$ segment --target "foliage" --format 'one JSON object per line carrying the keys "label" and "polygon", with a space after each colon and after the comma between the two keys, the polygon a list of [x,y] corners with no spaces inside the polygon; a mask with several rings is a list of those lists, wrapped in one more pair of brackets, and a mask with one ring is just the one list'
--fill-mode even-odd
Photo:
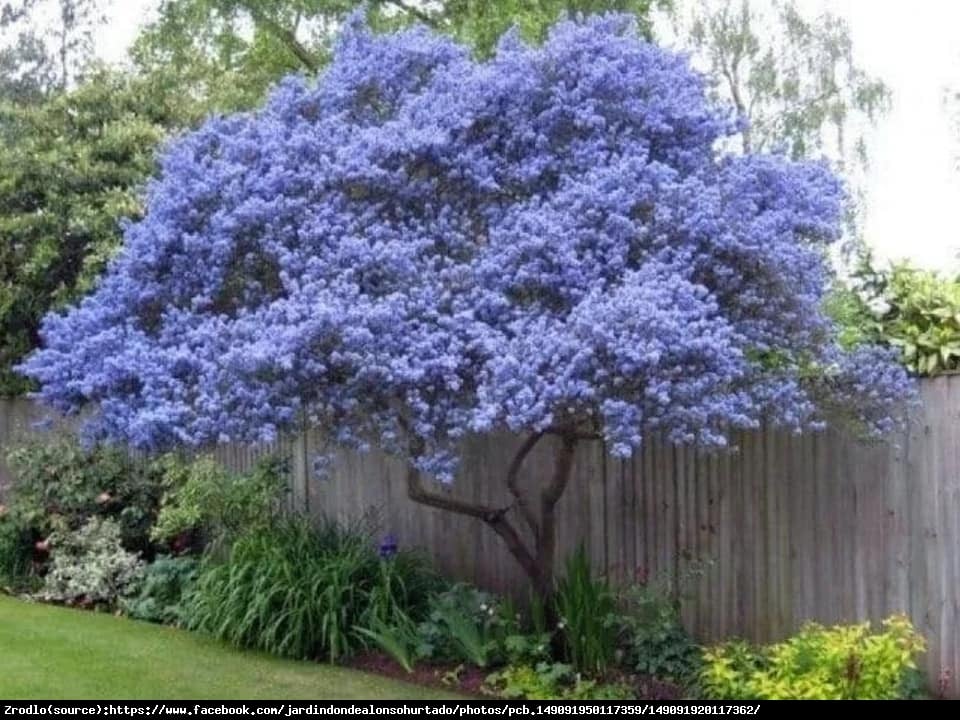
{"label": "foliage", "polygon": [[543,41],[547,28],[564,14],[593,13],[616,10],[634,13],[646,34],[650,31],[648,14],[653,5],[668,6],[667,0],[437,0],[425,4],[398,0],[163,0],[160,4],[157,19],[150,23],[136,41],[132,55],[138,71],[166,87],[192,90],[190,94],[203,99],[206,107],[220,112],[256,108],[272,84],[289,73],[304,72],[313,76],[330,61],[335,36],[348,13],[364,5],[372,26],[381,31],[396,30],[417,21],[464,42],[483,56],[489,56],[502,34],[515,24],[526,40]]}
{"label": "foliage", "polygon": [[618,621],[622,642],[625,648],[625,662],[633,670],[639,674],[687,686],[696,681],[701,665],[701,650],[683,626],[680,618],[678,601],[657,585],[639,585],[628,588],[622,595]]}
{"label": "foliage", "polygon": [[869,623],[828,628],[812,623],[807,625],[796,635],[783,642],[754,650],[742,643],[730,643],[705,650],[701,681],[707,696],[718,699],[897,699],[915,685],[916,659],[925,649],[925,643],[905,615],[895,615],[882,622],[882,631],[872,634]]}
{"label": "foliage", "polygon": [[287,518],[276,522],[273,527],[256,529],[236,540],[225,562],[209,561],[202,567],[195,588],[187,602],[185,625],[235,644],[296,658],[325,658],[333,663],[351,653],[363,640],[356,627],[384,627],[424,611],[424,601],[438,581],[418,556],[403,551],[386,560],[380,557],[368,531],[361,527],[342,527],[330,522],[318,527],[303,518]]}
{"label": "foliage", "polygon": [[388,623],[378,620],[374,620],[369,627],[357,627],[356,632],[364,639],[374,644],[394,660],[402,668],[408,673],[413,673],[415,664],[418,660],[418,650],[420,646],[420,640],[417,625],[404,613],[394,618],[392,622]]}
{"label": "foliage", "polygon": [[502,658],[506,651],[505,643],[507,638],[519,632],[517,620],[509,605],[491,594],[464,583],[459,583],[430,597],[426,616],[417,628],[418,643],[416,652],[420,658],[455,662],[464,661],[480,667],[485,667]]}
{"label": "foliage", "polygon": [[266,526],[275,520],[282,509],[281,500],[288,489],[286,461],[276,456],[267,456],[259,459],[252,470],[243,474],[231,472],[212,457],[189,459],[172,454],[157,459],[157,470],[163,478],[164,492],[156,522],[150,532],[154,541],[167,542],[187,533],[199,531],[208,547],[219,548],[241,533]]}
{"label": "foliage", "polygon": [[4,42],[0,50],[0,101],[8,99],[20,102],[33,102],[55,89],[64,89],[83,70],[93,54],[92,35],[103,21],[103,0],[4,0],[0,5],[0,26],[4,39],[16,37],[16,42]]}
{"label": "foliage", "polygon": [[741,132],[743,151],[771,151],[782,145],[793,158],[814,157],[826,150],[842,164],[846,159],[866,163],[866,149],[862,132],[887,111],[891,93],[882,81],[866,73],[855,61],[849,27],[841,17],[826,11],[813,18],[805,16],[795,0],[759,3],[754,0],[713,0],[684,4],[685,37],[710,67],[719,97],[732,104],[748,123]]}
{"label": "foliage", "polygon": [[635,693],[630,687],[618,683],[605,684],[585,678],[574,672],[572,667],[561,663],[541,662],[535,666],[527,665],[511,665],[489,676],[486,685],[498,696],[509,699],[550,700],[628,700],[635,699]]}
{"label": "foliage", "polygon": [[150,548],[149,532],[156,515],[161,492],[160,480],[154,472],[119,448],[106,445],[84,448],[72,434],[53,431],[34,436],[9,452],[8,461],[15,477],[8,508],[8,516],[18,527],[43,540],[52,532],[69,533],[88,523],[91,518],[112,519],[118,523],[124,546],[134,551],[146,551]]}
{"label": "foliage", "polygon": [[[903,371],[876,348],[844,352],[821,305],[832,278],[826,250],[842,234],[842,184],[824,165],[761,155],[725,157],[716,148],[736,125],[708,101],[703,78],[682,57],[644,42],[634,17],[612,14],[557,24],[539,48],[506,40],[488,62],[475,60],[468,49],[422,28],[378,35],[353,15],[316,86],[296,77],[282,82],[258,112],[215,119],[169,146],[147,200],[148,214],[126,230],[123,249],[94,293],[64,314],[49,315],[43,327],[44,346],[19,368],[41,385],[40,397],[63,412],[91,408],[88,431],[147,449],[238,440],[267,440],[304,423],[330,429],[333,443],[382,448],[443,482],[454,479],[463,436],[505,428],[535,436],[559,433],[569,461],[580,438],[602,436],[613,455],[629,456],[652,429],[674,442],[725,445],[731,432],[769,422],[794,429],[821,426],[827,411],[844,409],[875,434],[893,428],[898,403],[914,390]],[[544,595],[551,590],[555,523],[531,521],[544,552],[530,550],[510,519],[492,509],[454,502],[452,509],[492,520]],[[414,499],[451,509],[447,496],[429,491],[411,475]],[[535,504],[544,509],[557,499],[548,491]]]}
{"label": "foliage", "polygon": [[85,83],[71,92],[57,93],[41,103],[28,105],[0,104],[0,128],[7,137],[0,145],[0,344],[0,394],[13,395],[29,389],[25,379],[10,369],[38,344],[38,328],[43,315],[81,297],[93,287],[120,244],[122,219],[141,216],[140,188],[155,169],[154,154],[168,127],[175,123],[176,108],[167,107],[163,98],[151,96],[143,83],[106,70],[93,71]]}
{"label": "foliage", "polygon": [[49,601],[111,606],[128,593],[142,576],[144,564],[137,554],[125,550],[121,543],[121,528],[114,520],[94,517],[76,531],[54,532],[49,541],[52,548],[50,565],[44,579],[41,597]]}
{"label": "foliage", "polygon": [[159,556],[153,562],[146,566],[136,594],[124,599],[121,604],[122,609],[125,614],[135,619],[170,625],[179,625],[185,620],[183,603],[197,577],[199,561],[192,557]]}
{"label": "foliage", "polygon": [[573,17],[614,11],[632,14],[637,17],[644,35],[650,38],[651,32],[649,14],[654,5],[667,8],[672,2],[661,0],[445,0],[437,17],[437,25],[471,47],[482,57],[492,54],[503,34],[514,26],[525,40],[539,43],[546,39],[550,27],[565,16]]}
{"label": "foliage", "polygon": [[6,516],[5,508],[0,504],[0,591],[15,591],[28,581],[31,571],[31,561],[32,551],[29,535]]}
{"label": "foliage", "polygon": [[723,444],[728,428],[756,426],[762,415],[796,427],[816,421],[819,391],[829,391],[879,429],[887,428],[892,403],[909,391],[906,380],[839,351],[820,305],[831,273],[822,251],[840,234],[841,185],[824,166],[761,156],[717,158],[713,144],[732,127],[705,99],[703,81],[681,58],[641,41],[632,19],[612,15],[557,25],[541,49],[507,44],[490,63],[475,62],[461,47],[419,29],[388,36],[374,35],[353,18],[318,86],[286,80],[259,113],[215,120],[171,146],[148,200],[151,212],[127,230],[124,249],[95,293],[65,315],[49,315],[44,328],[46,345],[21,367],[43,385],[41,397],[64,411],[93,403],[98,411],[91,428],[143,447],[245,438],[265,439],[302,418],[336,428],[340,442],[371,442],[411,457],[422,469],[450,479],[456,464],[455,442],[468,431],[586,426],[601,431],[616,454],[630,453],[651,424],[673,440]]}
{"label": "foliage", "polygon": [[605,579],[594,579],[584,546],[580,546],[568,559],[564,578],[558,584],[555,599],[557,612],[560,617],[560,626],[567,657],[577,672],[601,675],[613,664],[616,656],[618,635],[615,593]]}
{"label": "foliage", "polygon": [[870,256],[862,258],[848,286],[839,286],[828,307],[844,331],[843,338],[851,345],[865,342],[890,345],[897,350],[904,365],[915,375],[932,376],[960,369],[960,280],[901,263],[882,270],[875,268]]}

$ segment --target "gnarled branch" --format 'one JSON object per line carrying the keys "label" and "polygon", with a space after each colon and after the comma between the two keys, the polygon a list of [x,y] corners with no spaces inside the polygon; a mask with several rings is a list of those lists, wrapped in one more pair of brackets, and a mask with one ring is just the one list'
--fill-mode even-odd
{"label": "gnarled branch", "polygon": [[429,491],[424,487],[420,471],[410,464],[407,473],[407,482],[408,496],[414,501],[427,506],[449,511],[482,520],[494,530],[506,543],[510,552],[520,564],[529,577],[534,578],[539,574],[536,560],[513,525],[507,520],[506,515],[509,508],[496,508],[488,505],[467,502],[444,494]]}
{"label": "gnarled branch", "polygon": [[528,436],[516,453],[513,458],[507,472],[507,487],[516,500],[518,509],[521,515],[529,528],[536,538],[539,532],[539,524],[528,497],[519,486],[519,472],[526,458],[543,437],[545,432],[538,432]]}

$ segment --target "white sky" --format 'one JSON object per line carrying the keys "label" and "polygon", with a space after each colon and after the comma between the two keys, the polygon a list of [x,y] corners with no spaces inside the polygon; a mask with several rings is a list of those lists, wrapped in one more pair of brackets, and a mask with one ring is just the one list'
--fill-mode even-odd
{"label": "white sky", "polygon": [[[873,133],[871,145],[872,166],[867,182],[866,240],[883,259],[907,258],[928,267],[954,271],[960,269],[960,168],[960,147],[943,102],[944,88],[954,83],[960,88],[960,0],[800,0],[801,6],[814,12],[825,7],[849,20],[857,60],[869,73],[880,76],[893,90],[893,107]],[[97,53],[106,60],[121,62],[141,23],[150,18],[158,0],[112,0],[109,24],[97,34]]]}

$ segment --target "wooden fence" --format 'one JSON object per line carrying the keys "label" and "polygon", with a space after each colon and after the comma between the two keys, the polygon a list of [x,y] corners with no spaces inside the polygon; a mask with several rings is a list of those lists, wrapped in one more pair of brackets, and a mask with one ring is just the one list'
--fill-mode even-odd
{"label": "wooden fence", "polygon": [[[894,612],[907,612],[929,641],[925,668],[935,690],[942,683],[949,696],[960,697],[960,393],[960,378],[942,378],[922,383],[922,402],[907,430],[881,445],[866,446],[839,431],[797,436],[773,431],[739,435],[737,452],[707,455],[692,449],[650,443],[630,461],[608,458],[599,442],[581,448],[570,487],[558,506],[561,555],[584,541],[596,567],[621,582],[655,579],[685,588],[684,619],[691,631],[703,641],[739,636],[755,640],[781,639],[808,619],[829,623],[880,619]],[[338,453],[326,480],[310,480],[310,458],[321,449],[319,436],[298,436],[281,448],[293,457],[293,497],[296,507],[346,518],[370,511],[380,514],[383,531],[396,535],[401,545],[423,547],[446,572],[501,592],[526,593],[524,577],[496,536],[477,521],[415,505],[406,498],[403,464],[379,454]],[[449,491],[476,500],[508,504],[502,482],[516,438],[501,436],[467,442],[461,474]],[[37,411],[22,403],[11,403],[0,415],[0,444]],[[225,463],[238,469],[249,466],[255,456],[269,449],[226,446],[216,452]],[[526,481],[550,472],[550,447],[538,447],[525,464]],[[0,489],[7,472],[0,466]]]}

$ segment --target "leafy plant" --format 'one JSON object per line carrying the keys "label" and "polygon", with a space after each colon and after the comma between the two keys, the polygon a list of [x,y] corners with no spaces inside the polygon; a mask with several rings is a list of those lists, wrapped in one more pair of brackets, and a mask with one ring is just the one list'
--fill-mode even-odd
{"label": "leafy plant", "polygon": [[359,627],[355,630],[362,636],[372,642],[392,658],[408,673],[412,673],[417,659],[417,651],[419,644],[419,639],[416,624],[406,615],[395,617],[391,624],[375,619],[370,627]]}
{"label": "leafy plant", "polygon": [[871,633],[870,623],[826,628],[814,623],[807,624],[799,633],[784,642],[756,649],[739,642],[720,645],[706,650],[701,678],[704,691],[714,699],[895,699],[915,692],[916,659],[925,649],[925,641],[915,630],[906,615],[895,615],[883,621],[881,632]]}
{"label": "leafy plant", "polygon": [[541,662],[535,665],[511,665],[489,676],[485,682],[489,692],[507,699],[552,700],[573,700],[596,699],[624,700],[635,698],[634,691],[626,685],[617,683],[605,684],[586,678],[575,672],[572,666],[566,664],[550,662]]}
{"label": "leafy plant", "polygon": [[593,577],[589,561],[584,547],[580,546],[568,559],[564,578],[558,584],[555,599],[557,612],[560,618],[559,626],[568,660],[578,672],[601,675],[610,667],[616,657],[618,632],[615,594],[606,580]]}
{"label": "leafy plant", "polygon": [[0,513],[0,590],[16,591],[28,582],[31,574],[31,558],[32,552],[29,539],[25,532],[4,516],[5,510]]}
{"label": "leafy plant", "polygon": [[701,650],[683,626],[680,618],[679,600],[657,583],[628,587],[621,595],[619,622],[620,632],[625,652],[625,661],[631,669],[639,674],[686,685],[696,680],[702,661]]}
{"label": "leafy plant", "polygon": [[506,638],[519,633],[516,616],[511,607],[491,594],[464,583],[459,583],[446,590],[431,597],[427,616],[418,627],[420,646],[418,652],[421,658],[428,659],[471,663],[479,667],[486,667],[503,657]]}
{"label": "leafy plant", "polygon": [[101,445],[88,449],[82,447],[74,435],[53,431],[35,437],[15,448],[7,457],[15,477],[8,509],[9,519],[23,530],[45,540],[52,532],[69,533],[88,523],[91,518],[113,519],[119,528],[124,546],[135,551],[147,551],[150,547],[149,533],[157,512],[161,491],[160,478],[147,466],[119,448]]}
{"label": "leafy plant", "polygon": [[142,576],[144,564],[137,554],[125,550],[121,543],[121,528],[115,520],[94,517],[78,530],[69,532],[55,532],[50,539],[52,550],[49,570],[45,576],[41,596],[44,600],[71,603],[78,602],[89,605],[113,605],[129,591]]}
{"label": "leafy plant", "polygon": [[[399,551],[393,558],[380,558],[369,527],[361,525],[343,526],[328,520],[316,527],[308,518],[281,518],[271,527],[256,528],[236,539],[224,561],[208,557],[187,603],[186,625],[238,645],[296,658],[324,657],[333,663],[354,651],[365,637],[356,628],[366,628],[374,632],[402,621],[405,615],[416,617],[425,614],[426,597],[437,588],[437,577],[420,557]],[[388,573],[383,570],[383,563],[394,564]]]}
{"label": "leafy plant", "polygon": [[145,568],[137,593],[121,602],[121,607],[126,614],[133,618],[162,624],[179,625],[184,619],[183,600],[195,581],[198,573],[199,561],[195,558],[185,557],[159,556]]}
{"label": "leafy plant", "polygon": [[839,326],[841,341],[850,346],[867,343],[885,344],[896,348],[904,365],[917,376],[931,376],[960,370],[960,279],[913,267],[905,263],[894,264],[885,269],[877,269],[869,255],[862,258],[849,286],[837,289],[827,308]]}
{"label": "leafy plant", "polygon": [[168,542],[184,534],[196,531],[201,533],[208,544],[219,549],[240,533],[268,525],[276,518],[281,509],[281,500],[288,487],[286,462],[279,457],[269,456],[259,459],[253,469],[246,473],[233,473],[211,457],[192,459],[170,454],[156,461],[155,467],[162,479],[164,491],[158,516],[150,536],[156,541]]}

